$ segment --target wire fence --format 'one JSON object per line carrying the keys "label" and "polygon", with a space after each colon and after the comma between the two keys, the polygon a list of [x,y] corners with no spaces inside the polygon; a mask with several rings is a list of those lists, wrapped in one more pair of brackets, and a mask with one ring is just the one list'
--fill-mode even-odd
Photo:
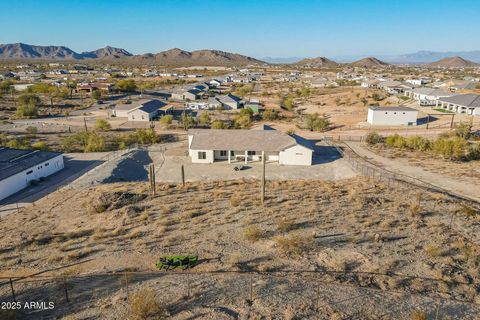
{"label": "wire fence", "polygon": [[[30,310],[23,308],[16,313],[19,319],[51,319],[92,308],[89,315],[94,318],[108,319],[113,314],[129,313],[133,303],[138,303],[138,298],[147,299],[142,294],[146,288],[155,292],[155,300],[173,313],[188,311],[194,314],[203,308],[239,310],[258,310],[271,314],[272,318],[282,318],[290,307],[301,309],[307,306],[306,315],[342,315],[341,319],[411,319],[412,313],[416,312],[430,319],[454,318],[459,319],[473,319],[480,314],[480,305],[470,301],[449,297],[449,292],[424,294],[380,287],[388,285],[395,277],[387,274],[382,278],[359,274],[337,273],[338,277],[364,276],[364,282],[370,282],[368,287],[332,281],[332,273],[321,271],[264,272],[250,271],[223,271],[207,272],[188,271],[184,272],[129,272],[51,277],[1,278],[0,291],[0,300],[2,304],[42,302],[46,305],[53,304],[53,309],[37,310]],[[425,279],[421,281],[426,291],[436,285],[437,280]],[[396,277],[399,284],[419,280],[409,277]]]}

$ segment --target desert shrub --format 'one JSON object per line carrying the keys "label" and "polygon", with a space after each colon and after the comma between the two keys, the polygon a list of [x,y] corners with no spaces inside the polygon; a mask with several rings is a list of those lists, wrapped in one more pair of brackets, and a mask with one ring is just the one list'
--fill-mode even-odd
{"label": "desert shrub", "polygon": [[439,247],[432,245],[429,244],[429,245],[424,246],[424,249],[427,254],[432,258],[438,257],[440,255],[441,251]]}
{"label": "desert shrub", "polygon": [[427,320],[427,317],[425,313],[419,310],[416,310],[412,312],[411,317],[412,320]]}
{"label": "desert shrub", "polygon": [[232,207],[238,207],[240,205],[241,201],[240,197],[236,196],[232,196],[234,197],[231,197],[229,202]]}
{"label": "desert shrub", "polygon": [[[107,120],[103,119],[97,119],[95,123],[95,129],[101,131],[107,131],[111,129],[111,125]],[[96,92],[95,90],[94,92]]]}
{"label": "desert shrub", "polygon": [[41,102],[39,97],[35,95],[31,94],[24,94],[19,97],[18,101],[18,105],[17,109],[16,114],[19,117],[33,117],[37,116],[38,112],[38,106],[39,106]]}
{"label": "desert shrub", "polygon": [[30,126],[26,128],[25,131],[26,133],[30,135],[34,135],[38,132],[38,128],[34,126]]}
{"label": "desert shrub", "polygon": [[293,228],[295,224],[295,219],[293,218],[282,218],[277,221],[277,230],[281,232],[287,232],[293,229]]}
{"label": "desert shrub", "polygon": [[132,137],[135,142],[141,144],[153,144],[158,142],[159,141],[159,137],[155,131],[153,129],[149,128],[150,129],[137,129],[133,135]]}
{"label": "desert shrub", "polygon": [[431,141],[428,139],[424,138],[420,136],[410,136],[412,137],[407,137],[405,140],[405,147],[411,150],[422,151],[427,151],[431,149]]}
{"label": "desert shrub", "polygon": [[39,141],[37,142],[32,144],[31,147],[36,150],[48,151],[47,150],[49,149],[47,143],[44,141]]}
{"label": "desert shrub", "polygon": [[280,101],[280,107],[289,111],[292,111],[295,107],[295,105],[293,97],[287,95],[287,96],[282,97],[282,98]]}
{"label": "desert shrub", "polygon": [[201,124],[205,125],[210,124],[210,122],[211,120],[209,115],[208,112],[203,111],[198,117],[198,123]]}
{"label": "desert shrub", "polygon": [[159,122],[162,124],[167,124],[165,125],[171,124],[173,120],[173,116],[171,115],[165,115],[161,117]]}
{"label": "desert shrub", "polygon": [[366,143],[370,145],[378,144],[379,143],[383,143],[384,139],[385,141],[384,137],[383,137],[376,132],[371,132],[367,134],[366,139]]}
{"label": "desert shrub", "polygon": [[253,225],[248,227],[244,230],[245,237],[250,241],[254,242],[260,240],[263,236],[264,234],[263,230],[258,227],[258,226]]}
{"label": "desert shrub", "polygon": [[451,138],[453,139],[439,138],[433,142],[433,151],[437,154],[441,156],[446,159],[453,160],[461,160],[465,158],[468,154],[469,149],[468,147],[468,143],[465,139],[458,137]]}
{"label": "desert shrub", "polygon": [[274,120],[278,119],[279,116],[277,110],[273,109],[266,109],[262,114],[262,119],[265,120]]}
{"label": "desert shrub", "polygon": [[313,113],[315,114],[310,114],[306,116],[305,123],[306,127],[311,131],[319,131],[321,132],[329,130],[331,124],[327,117],[324,115],[321,116],[317,113]]}
{"label": "desert shrub", "polygon": [[397,134],[396,134],[386,137],[385,142],[386,145],[391,148],[403,148],[406,146],[406,142],[405,138]]}
{"label": "desert shrub", "polygon": [[456,124],[454,133],[457,137],[462,138],[466,140],[470,139],[472,135],[472,124],[470,123],[461,122],[458,124]]}
{"label": "desert shrub", "polygon": [[157,300],[155,291],[150,288],[143,288],[133,293],[130,299],[130,313],[133,319],[143,320],[144,319],[148,319],[152,317],[160,317],[163,313],[165,316],[165,311],[161,307]]}
{"label": "desert shrub", "polygon": [[228,125],[224,122],[220,120],[214,120],[211,124],[211,129],[227,129],[228,127]]}
{"label": "desert shrub", "polygon": [[95,132],[90,132],[86,134],[86,141],[84,149],[84,152],[100,152],[105,151],[105,139],[101,136],[99,135]]}
{"label": "desert shrub", "polygon": [[301,236],[297,234],[286,236],[281,236],[277,237],[276,241],[282,253],[289,256],[301,255],[302,253],[308,249],[312,241],[311,237]]}

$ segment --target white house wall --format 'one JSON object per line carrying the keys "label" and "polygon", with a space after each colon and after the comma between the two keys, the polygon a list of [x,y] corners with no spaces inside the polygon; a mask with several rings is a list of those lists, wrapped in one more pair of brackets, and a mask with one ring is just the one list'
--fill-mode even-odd
{"label": "white house wall", "polygon": [[300,145],[296,145],[284,150],[279,153],[279,163],[283,165],[312,165],[312,158],[313,152],[309,149]]}
{"label": "white house wall", "polygon": [[417,117],[418,111],[395,111],[375,110],[369,109],[368,111],[367,122],[373,125],[384,126],[401,126],[416,125],[417,121]]}
{"label": "white house wall", "polygon": [[[18,173],[5,179],[0,182],[0,200],[4,199],[9,196],[29,186],[30,181],[39,179],[43,177],[46,177],[64,168],[63,155],[60,155],[56,157],[36,165],[28,169]],[[27,175],[28,171],[32,171],[31,173]],[[44,165],[48,163],[48,167]]]}
{"label": "white house wall", "polygon": [[[213,163],[214,161],[214,151],[212,150],[192,150],[190,151],[192,162],[193,163]],[[199,159],[198,154],[200,152],[205,152],[206,154],[206,159]]]}

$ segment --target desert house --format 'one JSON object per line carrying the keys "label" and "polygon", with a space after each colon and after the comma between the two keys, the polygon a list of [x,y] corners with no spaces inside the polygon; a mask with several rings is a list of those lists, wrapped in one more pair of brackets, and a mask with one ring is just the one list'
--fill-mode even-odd
{"label": "desert house", "polygon": [[156,99],[145,101],[135,107],[127,112],[128,121],[151,121],[155,118],[162,115],[169,114],[171,107],[165,103],[161,101]]}
{"label": "desert house", "polygon": [[447,97],[438,99],[437,103],[437,107],[443,109],[458,113],[465,113],[471,115],[480,115],[480,95],[476,94],[461,94]]}
{"label": "desert house", "polygon": [[22,150],[0,147],[0,201],[15,193],[29,186],[34,181],[42,179],[59,171],[64,168],[63,154],[54,152],[50,152],[35,150]]}
{"label": "desert house", "polygon": [[441,89],[435,88],[422,87],[418,88],[413,88],[415,89],[405,91],[405,95],[419,102],[423,106],[435,106],[438,99],[442,98],[447,97],[453,96],[454,94],[448,91]]}
{"label": "desert house", "polygon": [[213,163],[217,161],[228,161],[228,163],[240,161],[246,164],[250,161],[261,161],[263,153],[267,162],[276,162],[282,165],[312,165],[313,149],[308,146],[302,138],[288,135],[269,127],[258,129],[247,130],[197,129],[192,129],[188,131],[188,152],[193,163]]}
{"label": "desert house", "polygon": [[91,93],[94,91],[102,91],[106,93],[110,93],[112,91],[113,85],[109,83],[79,83],[74,91],[74,92],[78,93],[83,92]]}
{"label": "desert house", "polygon": [[372,106],[368,108],[367,122],[373,126],[413,126],[417,124],[418,111],[415,109],[402,106],[388,107],[382,107]]}
{"label": "desert house", "polygon": [[227,94],[225,95],[219,95],[214,97],[210,97],[207,102],[209,106],[209,109],[222,109],[233,110],[237,109],[241,107],[241,98],[231,94]]}

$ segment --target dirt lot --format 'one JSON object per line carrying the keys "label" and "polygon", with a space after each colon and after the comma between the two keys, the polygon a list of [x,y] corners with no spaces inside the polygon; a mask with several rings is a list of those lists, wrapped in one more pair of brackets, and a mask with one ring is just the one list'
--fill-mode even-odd
{"label": "dirt lot", "polygon": [[[2,219],[0,232],[2,275],[19,276],[50,270],[42,275],[108,272],[127,269],[141,271],[154,270],[153,265],[158,256],[168,254],[197,254],[203,261],[194,271],[247,270],[271,271],[304,270],[323,270],[339,272],[326,274],[324,280],[333,283],[428,295],[439,294],[443,297],[478,302],[478,282],[480,261],[479,232],[480,223],[477,204],[463,203],[445,196],[402,185],[391,187],[359,178],[337,181],[268,181],[266,206],[259,205],[259,180],[206,181],[190,182],[184,187],[173,184],[157,184],[157,197],[148,197],[147,183],[121,183],[100,185],[92,188],[67,190],[39,203],[36,207]],[[212,281],[209,295],[204,295],[199,304],[181,303],[183,291],[171,290],[180,280],[153,283],[170,283],[160,296],[173,318],[186,319],[196,314],[206,314],[206,318],[227,319],[236,317],[225,315],[224,308],[234,310],[244,318],[257,315],[280,318],[285,314],[290,290],[298,290],[294,296],[305,303],[292,303],[290,312],[306,319],[322,313],[328,319],[346,310],[341,306],[327,299],[317,306],[309,303],[313,289],[307,280],[289,283],[285,277],[284,294],[272,295],[251,306],[235,298],[244,280],[234,280],[234,276]],[[63,310],[78,315],[87,312],[104,315],[108,318],[125,317],[132,309],[126,302],[118,304],[120,292],[100,294],[108,282],[96,283],[94,303],[82,304],[74,311]],[[374,316],[388,311],[382,303],[367,304],[363,319],[378,319]],[[389,318],[408,319],[415,304],[396,297],[404,313]],[[461,314],[463,319],[475,319],[474,307],[451,308],[454,318]],[[333,289],[336,301],[351,298],[356,289],[345,290]],[[259,284],[262,290],[280,292],[279,282],[269,287],[268,281]],[[205,294],[209,279],[205,285],[196,288]]]}

